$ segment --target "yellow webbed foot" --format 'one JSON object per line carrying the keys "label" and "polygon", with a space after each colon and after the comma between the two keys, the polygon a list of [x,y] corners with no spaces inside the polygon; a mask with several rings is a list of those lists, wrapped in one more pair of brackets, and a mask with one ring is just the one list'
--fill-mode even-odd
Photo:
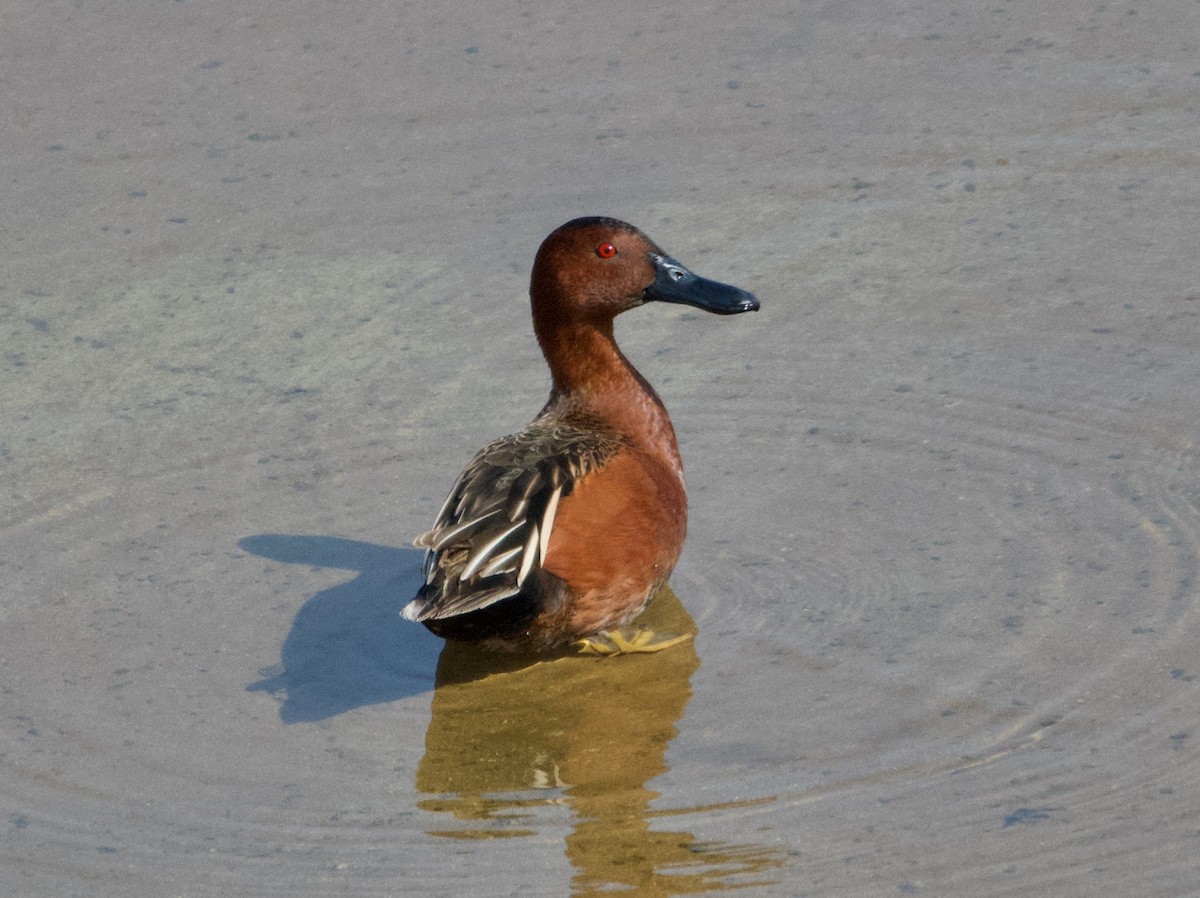
{"label": "yellow webbed foot", "polygon": [[577,641],[574,645],[578,647],[581,654],[593,654],[603,656],[637,653],[653,653],[688,641],[693,637],[689,632],[679,635],[668,633],[659,633],[649,629],[636,629],[630,628],[606,631]]}

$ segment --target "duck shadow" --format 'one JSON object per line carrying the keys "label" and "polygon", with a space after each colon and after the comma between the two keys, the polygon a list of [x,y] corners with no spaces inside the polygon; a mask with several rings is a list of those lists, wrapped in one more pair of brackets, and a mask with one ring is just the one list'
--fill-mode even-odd
{"label": "duck shadow", "polygon": [[259,670],[261,679],[246,686],[247,692],[264,691],[283,698],[279,715],[285,724],[320,721],[356,708],[432,691],[442,642],[421,626],[401,619],[399,610],[420,585],[421,552],[414,549],[400,549],[328,536],[261,534],[239,539],[238,547],[257,556],[289,564],[300,564],[358,572],[355,578],[315,594],[300,608],[282,645],[281,663]]}

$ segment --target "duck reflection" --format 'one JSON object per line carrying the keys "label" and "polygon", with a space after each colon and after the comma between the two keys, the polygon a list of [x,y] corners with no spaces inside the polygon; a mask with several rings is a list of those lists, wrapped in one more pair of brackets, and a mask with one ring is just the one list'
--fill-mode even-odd
{"label": "duck reflection", "polygon": [[[431,834],[461,839],[533,836],[542,810],[558,804],[570,810],[572,831],[566,838],[566,853],[575,870],[574,893],[581,896],[617,888],[637,894],[671,895],[739,888],[772,882],[757,877],[783,863],[778,852],[763,848],[698,842],[691,833],[651,830],[650,821],[656,817],[707,810],[699,808],[662,813],[650,809],[657,794],[645,783],[668,770],[664,754],[690,696],[690,677],[700,664],[692,641],[661,652],[610,659],[563,657],[551,659],[499,655],[448,642],[440,657],[425,754],[416,772],[416,789],[431,796],[418,804],[424,810],[454,817],[459,826],[432,828]],[[636,623],[656,631],[695,634],[696,625],[668,586],[662,589]]]}

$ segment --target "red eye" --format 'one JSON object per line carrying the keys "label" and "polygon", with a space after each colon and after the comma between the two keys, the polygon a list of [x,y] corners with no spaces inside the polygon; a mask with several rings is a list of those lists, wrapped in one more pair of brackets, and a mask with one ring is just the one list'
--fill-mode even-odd
{"label": "red eye", "polygon": [[616,247],[611,243],[605,242],[597,246],[596,252],[601,258],[606,259],[614,257],[617,253]]}

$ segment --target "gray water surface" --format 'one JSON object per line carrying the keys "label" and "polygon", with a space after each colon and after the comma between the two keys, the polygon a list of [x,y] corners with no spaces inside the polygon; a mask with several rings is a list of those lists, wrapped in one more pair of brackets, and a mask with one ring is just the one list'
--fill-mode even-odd
{"label": "gray water surface", "polygon": [[[180,2],[111,8],[18,3],[0,31],[0,78],[6,98],[0,249],[0,893],[27,896],[699,894],[736,889],[763,895],[1180,896],[1200,893],[1198,357],[1200,297],[1195,259],[1200,10],[1196,4],[700,3],[665,9],[575,3],[421,6]],[[412,538],[427,528],[455,474],[479,445],[528,421],[549,389],[527,316],[527,272],[543,235],[581,213],[626,217],[696,271],[757,292],[763,311],[727,320],[659,305],[624,315],[617,337],[672,410],[687,468],[692,522],[666,614],[695,641],[660,656],[483,669],[397,616],[420,579]]]}

